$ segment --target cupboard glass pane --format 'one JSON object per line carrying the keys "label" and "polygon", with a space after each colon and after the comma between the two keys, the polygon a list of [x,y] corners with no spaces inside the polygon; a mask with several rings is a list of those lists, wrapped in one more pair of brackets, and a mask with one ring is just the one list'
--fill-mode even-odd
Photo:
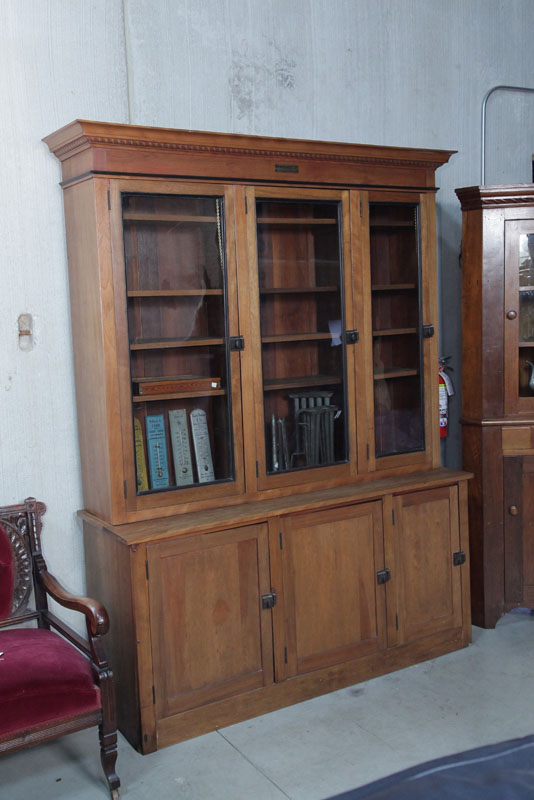
{"label": "cupboard glass pane", "polygon": [[534,397],[534,232],[522,234],[519,237],[519,367],[519,396],[524,397]]}
{"label": "cupboard glass pane", "polygon": [[122,195],[122,203],[133,416],[133,442],[136,458],[137,492],[141,493],[190,487],[234,478],[226,303],[224,224],[224,199],[220,197],[127,194]]}
{"label": "cupboard glass pane", "polygon": [[267,473],[272,474],[344,462],[348,456],[345,388],[346,380],[344,337],[344,312],[340,203],[336,201],[323,202],[278,200],[259,200],[256,205],[265,435]]}
{"label": "cupboard glass pane", "polygon": [[375,436],[375,453],[378,458],[390,455],[425,450],[424,429],[419,238],[418,204],[371,203],[369,208],[370,220],[370,250],[372,306]]}

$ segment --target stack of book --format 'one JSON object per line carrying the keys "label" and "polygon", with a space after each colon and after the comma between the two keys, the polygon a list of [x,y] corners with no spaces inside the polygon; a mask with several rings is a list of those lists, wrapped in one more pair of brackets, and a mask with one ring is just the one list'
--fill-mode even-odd
{"label": "stack of book", "polygon": [[[206,414],[203,409],[195,409],[188,415],[185,409],[170,409],[168,413],[169,435],[172,453],[175,480],[173,486],[183,487],[197,482],[202,483],[210,482],[215,480],[213,463]],[[145,456],[144,440],[141,420],[135,418],[135,449],[138,492],[171,488],[165,415],[160,413],[146,415],[144,422],[148,460]],[[196,471],[196,481],[193,466],[193,459],[190,441],[192,439]]]}

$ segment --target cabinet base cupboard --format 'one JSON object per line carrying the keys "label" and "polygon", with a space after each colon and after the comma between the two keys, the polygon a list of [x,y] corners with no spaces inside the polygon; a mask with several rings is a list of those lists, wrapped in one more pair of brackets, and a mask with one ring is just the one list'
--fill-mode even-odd
{"label": "cabinet base cupboard", "polygon": [[217,514],[207,511],[114,527],[82,511],[87,571],[87,592],[103,597],[112,617],[108,648],[116,680],[117,702],[121,731],[143,753],[466,646],[470,641],[470,607],[465,474],[439,469],[402,478],[391,478],[265,502],[253,502]]}
{"label": "cabinet base cupboard", "polygon": [[44,140],[62,163],[84,507],[83,522],[88,592],[102,598],[111,614],[110,645],[121,731],[144,754],[169,744],[465,646],[471,640],[466,503],[468,473],[440,469],[436,310],[435,171],[452,152],[290,140],[76,121]]}

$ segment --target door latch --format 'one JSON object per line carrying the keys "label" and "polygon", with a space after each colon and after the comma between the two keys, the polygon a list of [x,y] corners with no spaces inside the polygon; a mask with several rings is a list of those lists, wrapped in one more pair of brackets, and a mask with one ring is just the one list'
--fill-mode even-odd
{"label": "door latch", "polygon": [[458,566],[463,565],[466,561],[466,556],[464,551],[458,551],[453,554],[453,564],[454,566]]}
{"label": "door latch", "polygon": [[359,341],[359,330],[346,330],[344,336],[346,344],[353,344]]}
{"label": "door latch", "polygon": [[240,336],[235,337],[230,337],[230,351],[243,351],[245,347],[245,342],[244,337]]}
{"label": "door latch", "polygon": [[432,338],[434,335],[434,326],[431,324],[426,324],[422,326],[422,332],[423,338]]}
{"label": "door latch", "polygon": [[276,592],[272,591],[269,593],[261,596],[262,609],[271,609],[276,605],[277,601],[277,597]]}
{"label": "door latch", "polygon": [[391,574],[389,568],[387,568],[377,571],[377,582],[379,585],[387,583],[391,578]]}

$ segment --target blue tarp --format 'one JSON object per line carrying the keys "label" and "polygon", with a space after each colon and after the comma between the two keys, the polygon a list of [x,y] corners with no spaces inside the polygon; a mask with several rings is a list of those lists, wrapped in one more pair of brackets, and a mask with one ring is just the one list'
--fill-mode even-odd
{"label": "blue tarp", "polygon": [[534,735],[478,748],[428,762],[384,778],[362,787],[337,795],[328,800],[534,800]]}

